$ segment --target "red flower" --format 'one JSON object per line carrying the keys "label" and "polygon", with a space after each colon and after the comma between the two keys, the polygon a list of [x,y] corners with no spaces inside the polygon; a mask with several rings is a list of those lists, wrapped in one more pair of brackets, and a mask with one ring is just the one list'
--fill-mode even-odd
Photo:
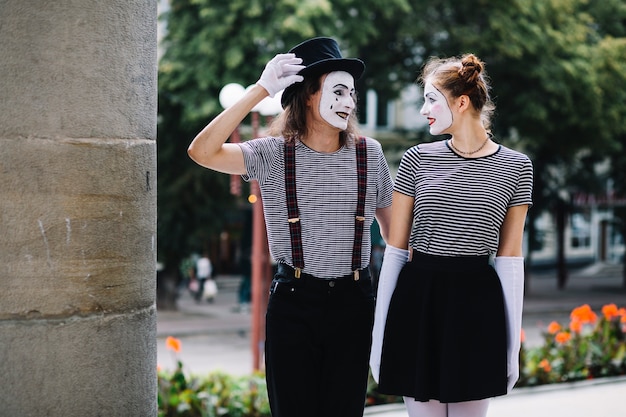
{"label": "red flower", "polygon": [[619,316],[618,309],[616,305],[617,304],[607,304],[602,307],[602,312],[606,320],[611,320]]}
{"label": "red flower", "polygon": [[559,331],[561,330],[561,326],[558,322],[554,321],[553,321],[549,324],[548,329],[549,334],[555,334]]}
{"label": "red flower", "polygon": [[582,325],[583,323],[579,320],[572,320],[570,323],[569,327],[572,332],[579,333],[582,329]]}
{"label": "red flower", "polygon": [[555,339],[557,343],[562,344],[566,343],[567,342],[571,339],[571,334],[567,332],[560,332],[556,334]]}
{"label": "red flower", "polygon": [[549,373],[551,370],[552,369],[550,363],[547,359],[542,359],[538,365],[544,372]]}
{"label": "red flower", "polygon": [[181,349],[181,345],[182,345],[180,340],[169,335],[166,339],[166,348],[172,350],[177,353],[180,353]]}
{"label": "red flower", "polygon": [[572,321],[576,320],[582,323],[595,323],[597,319],[597,315],[593,311],[588,304],[583,305],[572,310],[570,317]]}

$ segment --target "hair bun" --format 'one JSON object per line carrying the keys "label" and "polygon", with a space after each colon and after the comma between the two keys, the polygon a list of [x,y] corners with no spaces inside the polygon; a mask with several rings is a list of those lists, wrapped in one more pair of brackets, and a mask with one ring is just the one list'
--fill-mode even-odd
{"label": "hair bun", "polygon": [[482,61],[477,57],[473,54],[467,54],[462,57],[461,62],[461,67],[459,71],[459,76],[466,81],[469,85],[475,85],[478,83],[480,75],[484,69],[484,65]]}

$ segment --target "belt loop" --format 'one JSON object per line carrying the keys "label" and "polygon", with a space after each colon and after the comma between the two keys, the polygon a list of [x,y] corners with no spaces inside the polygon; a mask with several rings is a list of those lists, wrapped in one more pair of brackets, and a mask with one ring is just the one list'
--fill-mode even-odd
{"label": "belt loop", "polygon": [[360,277],[360,272],[358,269],[353,271],[353,277],[354,281],[359,281]]}

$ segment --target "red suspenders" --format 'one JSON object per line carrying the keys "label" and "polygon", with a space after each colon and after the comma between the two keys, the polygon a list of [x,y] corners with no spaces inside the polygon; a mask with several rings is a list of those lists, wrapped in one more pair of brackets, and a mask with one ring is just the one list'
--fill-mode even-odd
{"label": "red suspenders", "polygon": [[292,260],[295,271],[295,277],[300,279],[300,273],[304,265],[301,231],[301,226],[299,216],[299,212],[297,204],[296,187],[295,150],[295,138],[290,141],[285,140],[284,145],[284,154],[285,166],[284,168],[286,197],[292,254]]}
{"label": "red suspenders", "polygon": [[355,281],[359,279],[359,271],[361,267],[362,248],[363,232],[365,220],[365,201],[367,185],[367,151],[365,138],[362,137],[357,140],[356,147],[358,190],[357,206],[355,216],[355,231],[352,258],[352,269]]}
{"label": "red suspenders", "polygon": [[[304,265],[301,231],[301,227],[297,203],[296,188],[295,147],[295,140],[284,142],[285,176],[285,186],[292,254],[292,259],[295,271],[295,277],[299,278]],[[357,206],[355,216],[355,230],[351,266],[354,276],[354,281],[359,280],[359,272],[361,264],[363,231],[365,220],[365,200],[367,184],[367,150],[365,138],[361,137],[356,142],[357,184]]]}

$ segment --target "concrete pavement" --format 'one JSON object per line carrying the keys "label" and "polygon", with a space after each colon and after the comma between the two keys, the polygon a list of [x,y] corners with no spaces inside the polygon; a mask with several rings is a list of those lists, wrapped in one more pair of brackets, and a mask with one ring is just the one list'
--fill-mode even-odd
{"label": "concrete pavement", "polygon": [[[536,387],[514,389],[511,394],[493,399],[486,417],[626,417],[626,376],[593,381],[584,381],[568,384],[556,385],[558,384]],[[407,417],[403,404],[392,404],[383,406],[367,407],[364,416],[383,417]]]}
{"label": "concrete pavement", "polygon": [[[251,317],[249,311],[239,309],[236,293],[239,278],[235,276],[217,276],[220,292],[214,302],[198,304],[184,291],[179,300],[178,311],[159,311],[157,323],[158,349],[158,363],[166,369],[175,366],[175,360],[180,359],[186,372],[201,375],[217,370],[238,374],[248,374],[252,369],[252,358],[250,338]],[[541,334],[552,320],[567,323],[571,309],[587,303],[598,313],[603,305],[613,303],[626,308],[626,291],[623,286],[620,266],[598,264],[571,272],[565,290],[557,290],[554,271],[533,272],[525,297],[523,324],[529,346],[541,343]],[[568,384],[555,384],[547,386],[514,389],[511,394],[493,400],[487,417],[529,417],[550,417],[560,415],[570,417],[626,417],[626,377],[618,377]],[[366,408],[366,414],[378,417],[394,417],[407,416],[401,403]],[[165,349],[164,338],[171,335],[182,340],[182,351],[178,358],[172,357],[172,353]]]}

